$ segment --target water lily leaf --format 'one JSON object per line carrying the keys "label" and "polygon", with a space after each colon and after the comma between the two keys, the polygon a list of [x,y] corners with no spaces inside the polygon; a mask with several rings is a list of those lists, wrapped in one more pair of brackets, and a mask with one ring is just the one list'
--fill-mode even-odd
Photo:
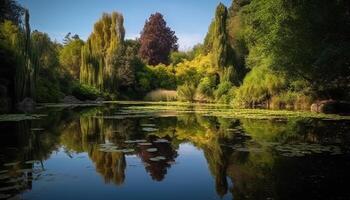
{"label": "water lily leaf", "polygon": [[141,129],[146,132],[154,132],[160,130],[156,128],[146,127]]}
{"label": "water lily leaf", "polygon": [[25,161],[25,164],[30,164],[39,163],[41,161],[37,160],[28,160],[30,161]]}
{"label": "water lily leaf", "polygon": [[157,139],[157,140],[153,142],[155,143],[169,143],[169,141],[165,139]]}
{"label": "water lily leaf", "polygon": [[136,143],[143,143],[147,142],[147,140],[141,139],[139,140],[135,140]]}
{"label": "water lily leaf", "polygon": [[31,128],[31,131],[44,131],[44,129],[42,128]]}
{"label": "water lily leaf", "polygon": [[10,163],[6,163],[3,165],[8,167],[9,166],[13,166],[19,164],[19,162],[14,162]]}
{"label": "water lily leaf", "polygon": [[141,124],[141,126],[146,127],[156,127],[156,125],[154,124]]}
{"label": "water lily leaf", "polygon": [[165,160],[167,159],[163,156],[156,156],[158,157],[154,157],[157,158],[159,160]]}
{"label": "water lily leaf", "polygon": [[149,152],[157,152],[159,150],[156,148],[150,148],[145,151]]}
{"label": "water lily leaf", "polygon": [[138,143],[134,140],[127,140],[123,142],[129,144],[134,143]]}
{"label": "water lily leaf", "polygon": [[156,158],[150,158],[149,160],[156,162],[161,161],[159,159],[155,157]]}
{"label": "water lily leaf", "polygon": [[136,151],[133,149],[123,149],[122,152],[125,153],[130,153]]}
{"label": "water lily leaf", "polygon": [[151,143],[138,143],[138,145],[143,146],[149,146],[153,144]]}

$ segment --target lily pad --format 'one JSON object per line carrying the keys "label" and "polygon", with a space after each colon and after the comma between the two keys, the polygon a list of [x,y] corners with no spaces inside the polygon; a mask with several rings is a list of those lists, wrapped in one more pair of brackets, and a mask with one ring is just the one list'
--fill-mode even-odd
{"label": "lily pad", "polygon": [[159,130],[160,129],[149,127],[146,127],[142,128],[143,131],[148,132],[154,132]]}
{"label": "lily pad", "polygon": [[8,114],[4,115],[0,115],[0,122],[3,121],[15,121],[15,122],[27,120],[34,120],[42,118],[40,117],[48,116],[46,115],[41,115],[37,114],[35,115],[19,114]]}
{"label": "lily pad", "polygon": [[44,129],[42,128],[32,128],[31,131],[44,131]]}
{"label": "lily pad", "polygon": [[123,142],[129,144],[136,143],[138,143],[134,140],[127,140]]}
{"label": "lily pad", "polygon": [[155,143],[169,143],[169,141],[165,139],[157,139],[157,140],[153,142]]}
{"label": "lily pad", "polygon": [[143,143],[147,142],[147,140],[141,139],[139,140],[135,140],[136,143]]}
{"label": "lily pad", "polygon": [[155,162],[159,162],[161,160],[156,157],[155,158],[151,158],[148,160]]}
{"label": "lily pad", "polygon": [[122,152],[125,153],[130,153],[136,151],[133,149],[123,149]]}
{"label": "lily pad", "polygon": [[167,159],[163,156],[156,156],[158,157],[154,157],[160,160],[165,160]]}
{"label": "lily pad", "polygon": [[9,166],[13,166],[19,164],[19,162],[14,162],[10,163],[6,163],[3,165],[8,167]]}
{"label": "lily pad", "polygon": [[149,146],[153,144],[151,143],[138,143],[138,145],[143,146]]}
{"label": "lily pad", "polygon": [[157,152],[159,150],[156,148],[150,148],[145,151],[149,152]]}
{"label": "lily pad", "polygon": [[146,127],[156,127],[156,125],[154,124],[141,124],[141,126]]}
{"label": "lily pad", "polygon": [[28,160],[30,161],[26,161],[25,164],[30,164],[39,163],[41,161],[37,160]]}

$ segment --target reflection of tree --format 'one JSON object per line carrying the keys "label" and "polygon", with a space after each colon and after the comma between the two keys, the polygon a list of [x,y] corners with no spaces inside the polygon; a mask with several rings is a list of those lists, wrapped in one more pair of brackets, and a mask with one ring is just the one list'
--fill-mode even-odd
{"label": "reflection of tree", "polygon": [[91,151],[89,153],[90,159],[94,162],[96,167],[96,171],[100,173],[104,178],[104,180],[108,183],[112,182],[117,185],[119,185],[123,184],[125,178],[125,174],[126,164],[124,153],[118,152],[113,152],[106,153],[108,152],[102,152],[98,150],[98,147],[92,147]]}
{"label": "reflection of tree", "polygon": [[[126,140],[142,139],[148,136],[148,141],[156,140],[158,137],[154,135],[147,136],[136,124],[140,124],[139,119],[127,119],[113,120],[96,117],[97,113],[90,113],[90,116],[81,116],[78,122],[74,121],[66,125],[66,129],[62,131],[61,142],[68,148],[77,152],[87,152],[91,160],[95,163],[96,169],[104,178],[106,182],[112,182],[118,185],[122,184],[125,178],[124,172],[126,167],[126,163],[124,154],[120,152],[106,153],[99,150],[98,144],[109,142],[117,145],[119,149],[135,148],[136,152],[145,164],[146,169],[154,180],[161,181],[167,172],[167,170],[170,166],[170,162],[174,161],[177,154],[170,143],[153,143],[152,146],[138,146],[137,148],[123,142]],[[150,158],[153,158],[157,156],[162,156],[166,159],[158,162],[151,161]],[[153,153],[145,151],[150,147],[159,149],[158,151]],[[164,137],[170,140],[172,139],[167,136]]]}
{"label": "reflection of tree", "polygon": [[[146,169],[150,174],[153,180],[162,181],[167,173],[167,168],[171,168],[171,162],[175,162],[174,161],[177,156],[177,152],[175,151],[170,143],[153,143],[153,145],[151,146],[140,146],[140,148],[138,152],[138,154],[142,161],[143,162],[145,163]],[[161,156],[165,157],[165,160],[161,160],[156,162],[150,160],[150,158],[153,158],[157,156]],[[147,149],[151,147],[156,148],[159,150],[156,152],[147,152]]]}
{"label": "reflection of tree", "polygon": [[[0,158],[0,170],[9,170],[5,175],[10,177],[7,179],[1,180],[0,185],[1,188],[6,187],[14,187],[10,191],[6,191],[7,194],[14,196],[27,189],[31,189],[33,180],[37,177],[37,172],[41,172],[44,168],[42,161],[46,159],[51,155],[52,151],[56,150],[58,146],[58,138],[59,134],[55,131],[51,130],[60,127],[61,118],[64,113],[60,112],[40,120],[0,123],[0,147],[0,151],[2,155]],[[34,169],[34,164],[25,164],[25,161],[36,160],[41,161],[41,169]],[[12,166],[4,167],[3,163],[19,163]],[[44,131],[32,131],[31,128],[44,128]]]}
{"label": "reflection of tree", "polygon": [[188,140],[196,146],[202,149],[207,160],[209,168],[211,172],[215,179],[216,190],[219,196],[223,196],[227,193],[228,189],[227,176],[227,169],[228,165],[229,157],[233,150],[229,148],[223,148],[223,144],[229,143],[233,142],[235,138],[226,130],[232,126],[236,126],[234,122],[226,120],[219,121],[216,117],[202,117],[198,115],[188,115],[190,116],[183,117],[178,124],[177,129],[177,138],[181,140]]}

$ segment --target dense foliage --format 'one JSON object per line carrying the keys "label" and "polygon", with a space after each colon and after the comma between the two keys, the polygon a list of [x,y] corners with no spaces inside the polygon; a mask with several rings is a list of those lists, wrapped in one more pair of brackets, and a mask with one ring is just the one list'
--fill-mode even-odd
{"label": "dense foliage", "polygon": [[163,18],[163,15],[159,13],[156,13],[151,15],[149,19],[145,24],[143,29],[141,33],[140,41],[141,45],[140,50],[140,56],[149,64],[154,66],[161,63],[164,64],[168,64],[169,60],[169,55],[171,51],[176,51],[178,47],[177,44],[177,37],[175,36],[175,32],[170,29]]}
{"label": "dense foliage", "polygon": [[172,100],[229,103],[237,107],[308,108],[313,101],[332,99],[350,101],[350,4],[344,0],[331,1],[325,0],[293,1],[281,0],[234,0],[228,9],[222,4],[218,5],[203,44],[195,45],[191,51],[185,52],[178,51],[177,38],[160,13],[152,14],[146,22],[139,39],[125,41],[124,19],[121,13],[103,14],[93,27],[93,31],[86,41],[81,40],[78,35],[67,34],[62,43],[53,42],[47,34],[37,31],[31,31],[29,23],[29,11],[23,8],[14,0],[2,0],[0,7],[0,106],[11,107],[28,97],[40,102],[59,102],[64,96],[72,95],[81,100],[93,100],[101,96],[108,99],[129,99]]}

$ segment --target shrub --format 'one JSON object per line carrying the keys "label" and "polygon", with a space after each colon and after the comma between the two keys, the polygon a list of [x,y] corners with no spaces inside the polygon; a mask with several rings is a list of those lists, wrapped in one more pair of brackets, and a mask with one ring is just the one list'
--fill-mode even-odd
{"label": "shrub", "polygon": [[233,87],[231,82],[227,81],[226,81],[224,82],[223,82],[219,84],[217,89],[214,91],[214,95],[216,100],[221,102],[223,101],[220,101],[223,96],[228,94],[228,93],[232,87]]}
{"label": "shrub", "polygon": [[194,85],[186,83],[187,84],[182,85],[177,88],[177,95],[179,100],[182,101],[186,101],[193,102],[195,99],[196,89]]}
{"label": "shrub", "polygon": [[158,90],[152,91],[148,93],[145,97],[145,100],[150,101],[176,101],[177,99],[177,91],[173,90],[169,90],[159,89]]}
{"label": "shrub", "polygon": [[39,76],[37,81],[36,88],[36,101],[42,103],[54,103],[59,102],[59,101],[64,95],[61,91],[59,83],[52,73],[53,72],[51,72],[47,70],[42,70],[42,76]]}
{"label": "shrub", "polygon": [[216,77],[214,76],[210,76],[212,77],[205,77],[201,79],[197,89],[198,89],[199,94],[203,95],[210,98],[213,97],[213,93],[215,89],[216,85]]}
{"label": "shrub", "polygon": [[153,76],[153,84],[154,88],[174,89],[176,88],[176,79],[174,71],[173,73],[173,68],[170,66],[166,66],[162,64],[152,67],[153,66],[149,66],[150,70],[151,69]]}
{"label": "shrub", "polygon": [[95,100],[99,95],[99,93],[97,89],[91,86],[86,85],[82,84],[76,84],[73,89],[71,94],[80,100]]}

